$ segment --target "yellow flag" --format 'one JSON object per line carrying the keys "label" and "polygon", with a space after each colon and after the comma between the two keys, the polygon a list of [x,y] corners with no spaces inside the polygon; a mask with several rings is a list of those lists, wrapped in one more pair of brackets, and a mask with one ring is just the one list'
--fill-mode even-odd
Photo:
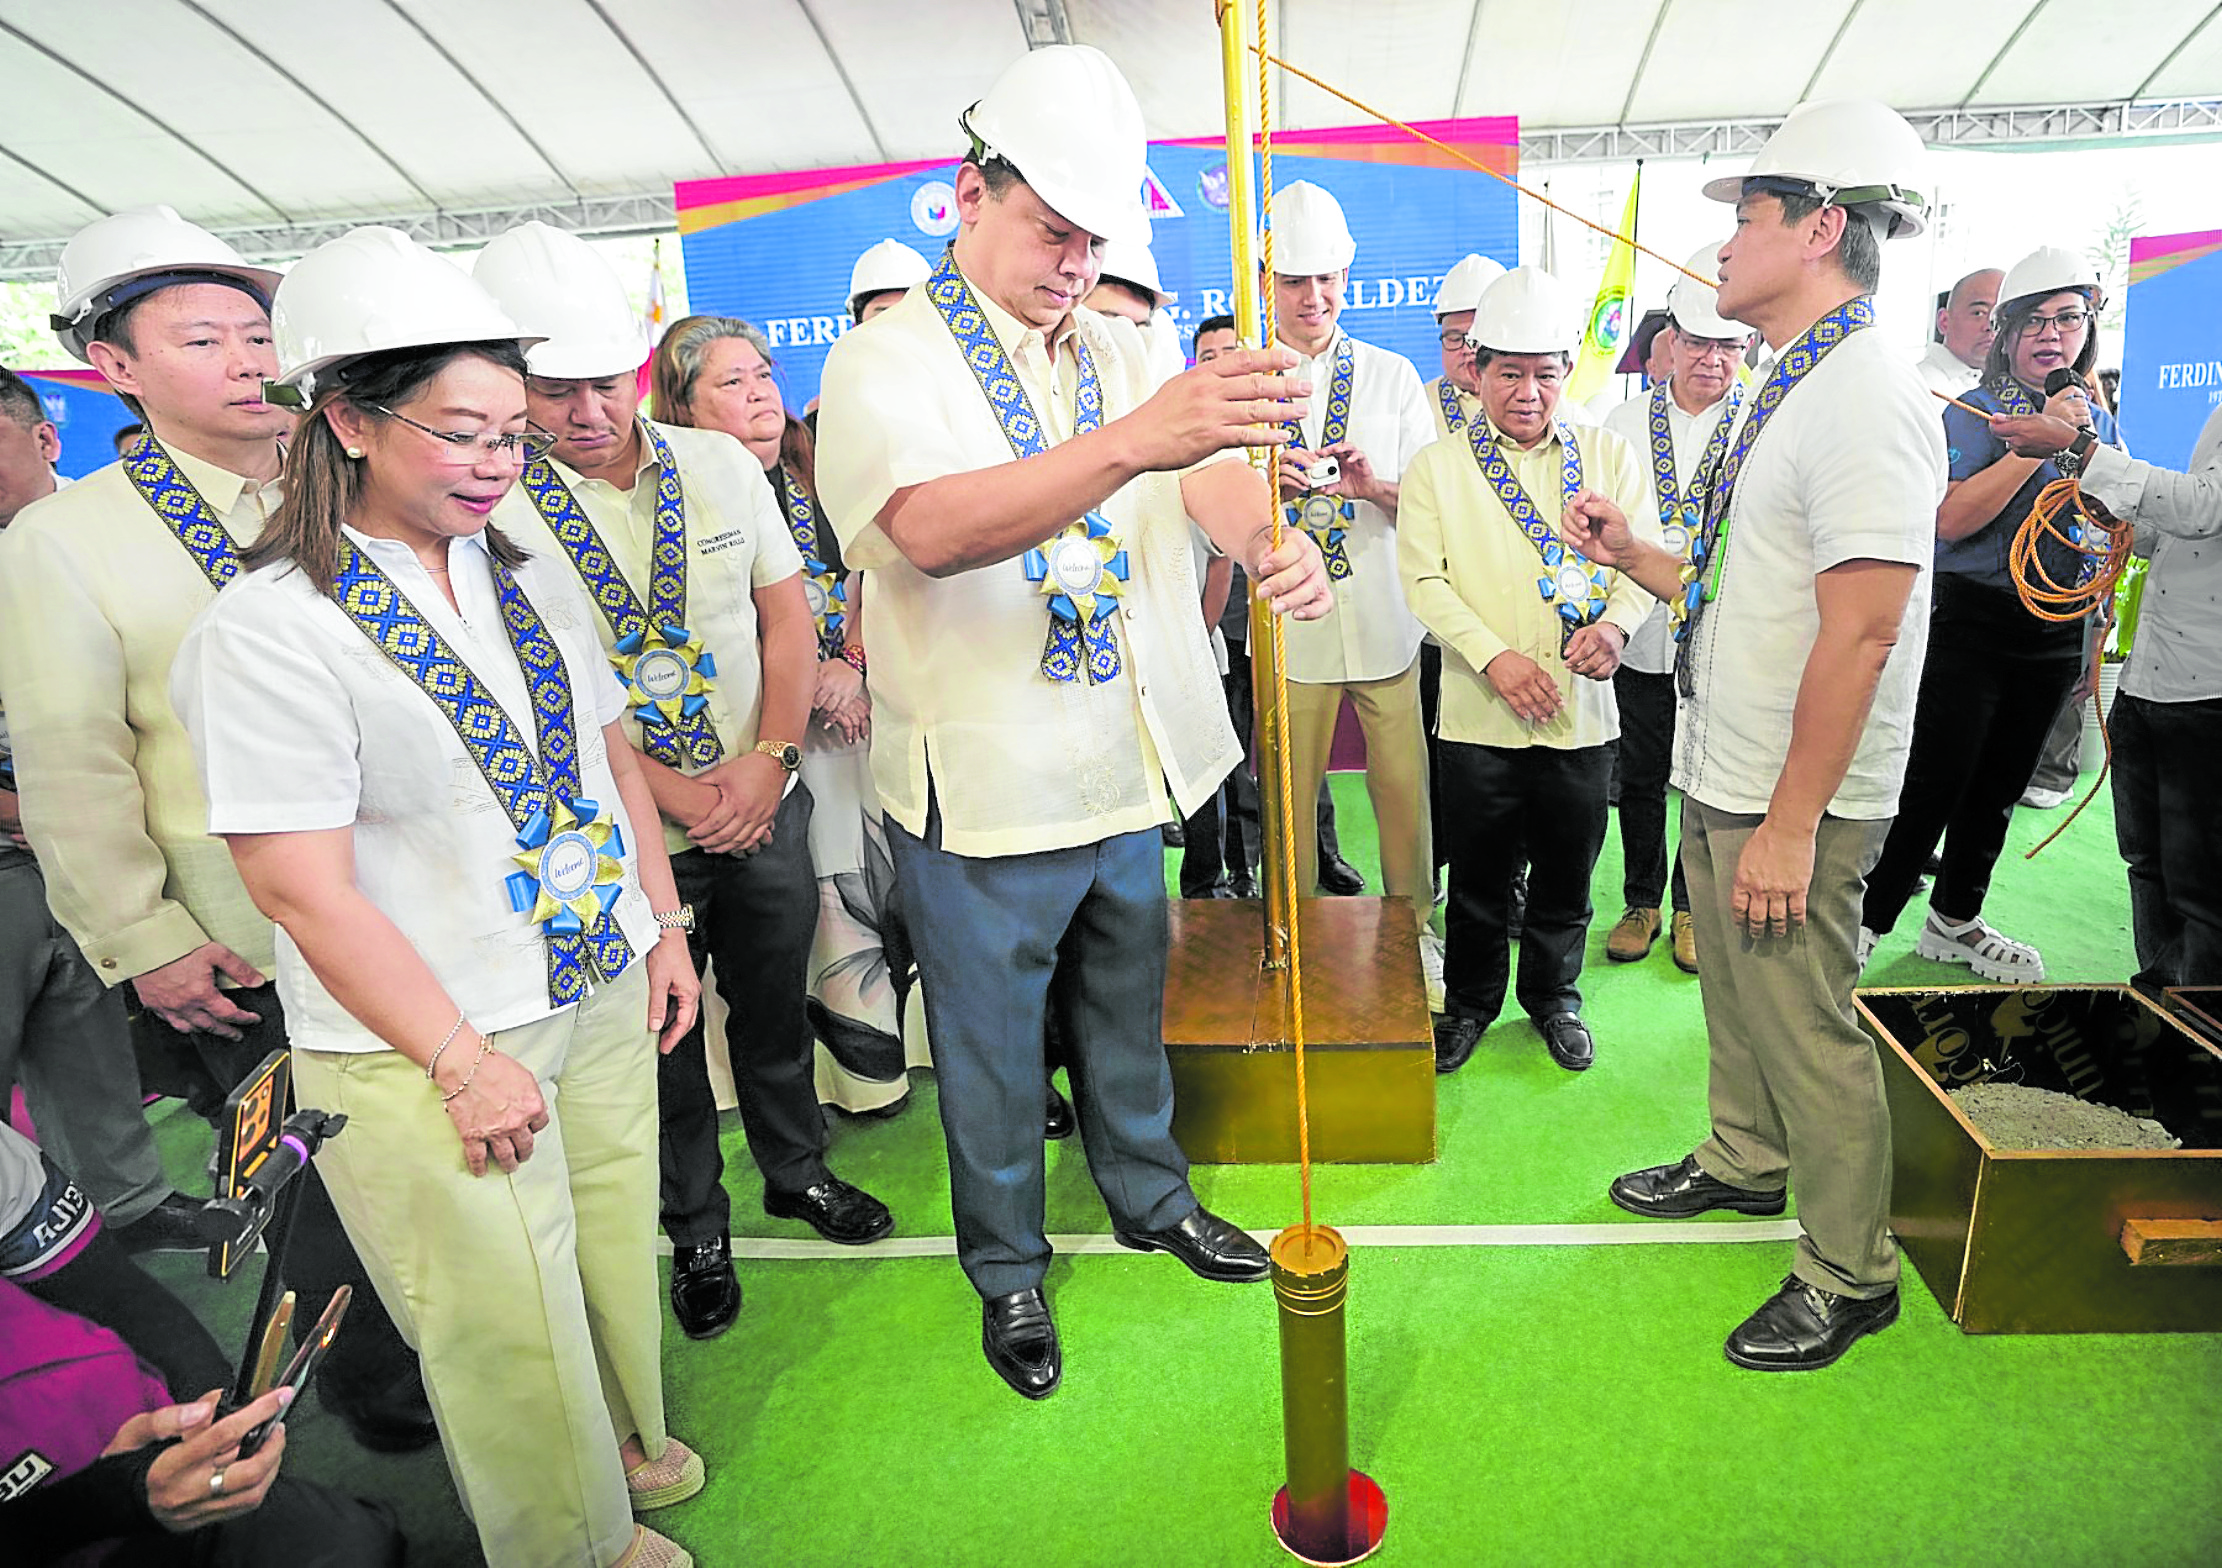
{"label": "yellow flag", "polygon": [[1584,331],[1582,346],[1562,396],[1583,404],[1606,388],[1628,336],[1635,252],[1631,241],[1635,231],[1641,175],[1639,162],[1627,196],[1616,240],[1610,251],[1603,277]]}

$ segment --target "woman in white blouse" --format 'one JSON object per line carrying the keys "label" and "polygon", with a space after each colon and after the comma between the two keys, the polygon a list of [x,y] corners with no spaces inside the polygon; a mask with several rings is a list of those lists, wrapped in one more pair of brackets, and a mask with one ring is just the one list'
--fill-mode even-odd
{"label": "woman in white blouse", "polygon": [[664,1432],[656,1263],[656,1038],[668,1049],[689,1027],[699,998],[653,803],[617,726],[623,703],[574,574],[562,563],[530,559],[488,523],[539,438],[526,424],[518,330],[466,274],[390,229],[353,230],[296,265],[272,311],[285,379],[315,397],[287,459],[285,501],[180,651],[172,694],[195,743],[216,833],[226,838],[250,893],[280,927],[278,969],[300,1099],[350,1118],[318,1160],[343,1219],[394,1318],[417,1346],[457,1488],[491,1565],[658,1568],[692,1559],[632,1517],[700,1490],[702,1462]]}

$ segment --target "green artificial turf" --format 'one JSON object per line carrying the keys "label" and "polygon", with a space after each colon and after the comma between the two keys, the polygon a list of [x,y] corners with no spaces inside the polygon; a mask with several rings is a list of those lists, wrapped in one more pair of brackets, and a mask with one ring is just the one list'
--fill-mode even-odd
{"label": "green artificial turf", "polygon": [[[1729,1245],[1370,1247],[1355,1252],[1348,1318],[1352,1460],[1385,1487],[1391,1509],[1381,1564],[1904,1564],[2119,1568],[2222,1562],[2221,1336],[1963,1336],[1909,1267],[1900,1323],[1824,1373],[1792,1377],[1740,1373],[1721,1358],[1720,1339],[1788,1270],[1788,1242]],[[712,1565],[1268,1565],[1285,1560],[1265,1521],[1281,1464],[1277,1354],[1270,1288],[1206,1285],[1161,1256],[1060,1257],[1048,1278],[1068,1364],[1064,1388],[1040,1405],[1010,1395],[979,1356],[977,1301],[951,1258],[742,1262],[747,1307],[727,1335],[700,1345],[666,1332],[671,1428],[706,1455],[709,1488],[654,1522]],[[1704,1043],[1697,984],[1658,950],[1639,965],[1605,963],[1603,936],[1620,909],[1617,834],[1598,869],[1585,1009],[1600,1043],[1597,1067],[1577,1077],[1554,1068],[1523,1019],[1500,1020],[1466,1070],[1440,1083],[1440,1160],[1430,1167],[1323,1167],[1315,1176],[1318,1215],[1336,1225],[1619,1224],[1645,1229],[1604,1198],[1614,1173],[1682,1155],[1704,1132]],[[2104,796],[2034,864],[2017,857],[2065,814],[2018,812],[1987,913],[1997,927],[2040,947],[2056,980],[2114,983],[2131,967],[2125,892]],[[366,1456],[314,1408],[297,1420],[289,1465],[395,1503],[421,1566],[479,1561],[437,1455]],[[834,1120],[833,1168],[891,1203],[903,1236],[948,1235],[948,1186],[929,1074],[893,1121]],[[1198,1166],[1194,1183],[1204,1202],[1250,1229],[1277,1229],[1298,1211],[1294,1169]],[[1076,1141],[1049,1147],[1048,1231],[1100,1235],[1109,1225]],[[768,1219],[736,1124],[725,1144],[737,1235],[805,1239],[806,1227]],[[1951,984],[1970,975],[1912,957],[1919,898],[1869,967],[1869,984]],[[217,1288],[175,1258],[153,1261],[236,1342],[251,1302],[252,1278]],[[1375,837],[1359,779],[1335,778],[1344,854],[1376,879]],[[162,1138],[182,1180],[196,1175],[206,1140],[190,1117],[171,1114]]]}

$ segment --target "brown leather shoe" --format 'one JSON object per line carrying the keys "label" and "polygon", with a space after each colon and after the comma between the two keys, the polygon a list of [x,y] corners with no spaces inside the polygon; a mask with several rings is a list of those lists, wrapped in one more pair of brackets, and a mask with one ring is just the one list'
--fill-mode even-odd
{"label": "brown leather shoe", "polygon": [[1611,930],[1606,949],[1608,958],[1617,962],[1631,962],[1644,959],[1659,936],[1661,921],[1660,909],[1629,906]]}
{"label": "brown leather shoe", "polygon": [[1672,915],[1671,938],[1673,962],[1686,973],[1696,974],[1700,971],[1694,932],[1694,923],[1690,912],[1678,911]]}

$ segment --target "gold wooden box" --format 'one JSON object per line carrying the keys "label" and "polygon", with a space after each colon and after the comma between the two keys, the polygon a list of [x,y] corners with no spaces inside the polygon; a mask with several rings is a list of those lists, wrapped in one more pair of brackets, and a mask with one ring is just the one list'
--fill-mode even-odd
{"label": "gold wooden box", "polygon": [[[1408,899],[1325,898],[1301,901],[1299,926],[1312,1158],[1339,1163],[1430,1163],[1436,1155],[1435,1082],[1431,1017],[1426,1004],[1414,918]],[[1284,976],[1265,971],[1262,904],[1248,900],[1175,900],[1170,907],[1172,933],[1163,1031],[1175,1085],[1174,1133],[1191,1160],[1201,1163],[1288,1163],[1298,1159],[1295,1060],[1289,1037]]]}
{"label": "gold wooden box", "polygon": [[2222,1048],[2222,986],[2210,987],[2186,987],[2169,989],[2164,993],[2163,1006],[2183,1020],[2195,1033]]}
{"label": "gold wooden box", "polygon": [[[1965,1332],[2222,1331],[2222,1053],[2128,986],[2047,988],[1862,989],[1854,993],[1855,1010],[1880,1047],[1894,1139],[1893,1231],[1940,1303]],[[1994,1147],[1961,1113],[1946,1091],[1986,1080],[2063,1092],[2158,1121],[2183,1143],[2173,1151],[2017,1151]]]}

